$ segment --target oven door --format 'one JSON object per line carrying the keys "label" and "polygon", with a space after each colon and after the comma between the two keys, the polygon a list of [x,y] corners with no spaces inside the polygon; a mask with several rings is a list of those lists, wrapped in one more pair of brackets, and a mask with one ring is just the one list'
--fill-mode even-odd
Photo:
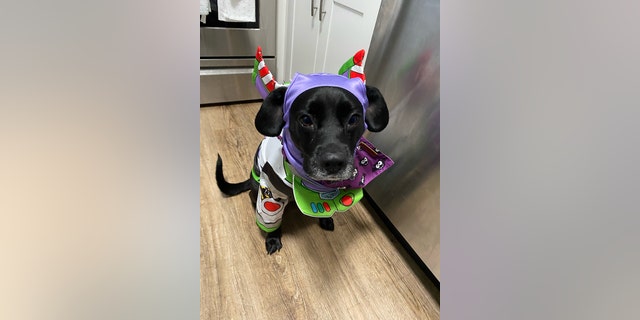
{"label": "oven door", "polygon": [[200,34],[200,104],[222,103],[262,99],[251,80],[251,75],[257,46],[261,46],[265,61],[273,73],[277,75],[275,58],[276,42],[276,0],[256,1],[256,22],[223,22],[218,20],[214,2],[212,0],[212,11],[206,18],[207,24],[201,23]]}

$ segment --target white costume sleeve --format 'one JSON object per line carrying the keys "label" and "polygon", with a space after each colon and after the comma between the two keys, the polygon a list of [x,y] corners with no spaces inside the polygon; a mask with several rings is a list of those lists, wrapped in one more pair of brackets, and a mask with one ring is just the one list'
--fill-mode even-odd
{"label": "white costume sleeve", "polygon": [[257,164],[260,169],[259,178],[259,187],[256,204],[256,222],[261,229],[267,232],[272,232],[279,228],[284,210],[289,200],[287,195],[281,190],[276,189],[263,169],[267,163],[271,166],[280,179],[287,187],[291,187],[290,183],[285,181],[286,174],[283,165],[283,159],[280,141],[274,137],[268,137],[263,140],[257,155]]}
{"label": "white costume sleeve", "polygon": [[261,229],[267,232],[275,231],[280,226],[284,209],[288,203],[288,199],[286,195],[271,186],[269,178],[265,173],[261,173],[259,190],[256,203],[256,222]]}

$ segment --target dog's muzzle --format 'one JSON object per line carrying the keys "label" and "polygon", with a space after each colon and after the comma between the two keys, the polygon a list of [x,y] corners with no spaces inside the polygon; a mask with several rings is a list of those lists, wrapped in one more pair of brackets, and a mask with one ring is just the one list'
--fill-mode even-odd
{"label": "dog's muzzle", "polygon": [[354,156],[353,152],[351,152],[344,146],[340,146],[336,144],[332,144],[318,148],[315,153],[309,164],[310,168],[306,170],[313,179],[332,181],[345,180],[351,178],[354,168],[353,162]]}

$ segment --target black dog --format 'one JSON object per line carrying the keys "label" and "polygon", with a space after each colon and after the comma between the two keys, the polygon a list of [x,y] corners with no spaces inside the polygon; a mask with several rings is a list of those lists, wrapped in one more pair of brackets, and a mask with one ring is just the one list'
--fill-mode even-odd
{"label": "black dog", "polygon": [[[287,87],[281,87],[271,92],[264,100],[255,120],[255,126],[259,132],[267,137],[278,137],[287,123],[290,140],[300,152],[302,159],[302,168],[309,178],[319,181],[336,181],[350,179],[354,170],[354,150],[366,127],[369,131],[376,132],[383,130],[388,124],[389,114],[385,100],[378,88],[366,85],[366,95],[368,106],[365,113],[362,102],[351,92],[341,87],[321,86],[306,90],[299,94],[291,104],[287,119],[283,119],[283,108]],[[283,198],[292,199],[290,185],[278,179],[273,167],[268,163],[262,167],[258,166],[259,148],[256,157],[253,176],[241,183],[230,183],[225,181],[222,168],[222,161],[219,155],[216,167],[216,179],[218,187],[224,194],[231,196],[250,190],[254,206],[258,200],[259,191],[263,193],[261,197],[269,200]],[[257,224],[266,232],[266,253],[271,254],[281,249],[281,230],[279,226],[272,230]],[[260,187],[254,175],[265,174],[283,195],[274,196],[275,191]],[[319,221],[321,227],[326,230],[334,230],[334,224],[331,217],[322,217]]]}

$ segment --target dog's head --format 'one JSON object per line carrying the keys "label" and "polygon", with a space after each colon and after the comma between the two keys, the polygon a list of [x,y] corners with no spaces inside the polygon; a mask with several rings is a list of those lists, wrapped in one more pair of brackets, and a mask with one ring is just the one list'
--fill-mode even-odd
{"label": "dog's head", "polygon": [[285,143],[292,143],[301,158],[302,168],[309,177],[316,180],[333,181],[350,179],[354,169],[354,154],[356,146],[365,129],[377,133],[387,127],[389,115],[385,100],[377,88],[363,84],[360,79],[347,79],[350,85],[336,85],[331,78],[340,75],[308,75],[308,77],[325,76],[330,81],[324,86],[322,77],[309,88],[297,86],[298,75],[289,87],[281,87],[271,91],[264,100],[255,120],[255,126],[260,133],[266,136],[278,136],[282,132]]}

